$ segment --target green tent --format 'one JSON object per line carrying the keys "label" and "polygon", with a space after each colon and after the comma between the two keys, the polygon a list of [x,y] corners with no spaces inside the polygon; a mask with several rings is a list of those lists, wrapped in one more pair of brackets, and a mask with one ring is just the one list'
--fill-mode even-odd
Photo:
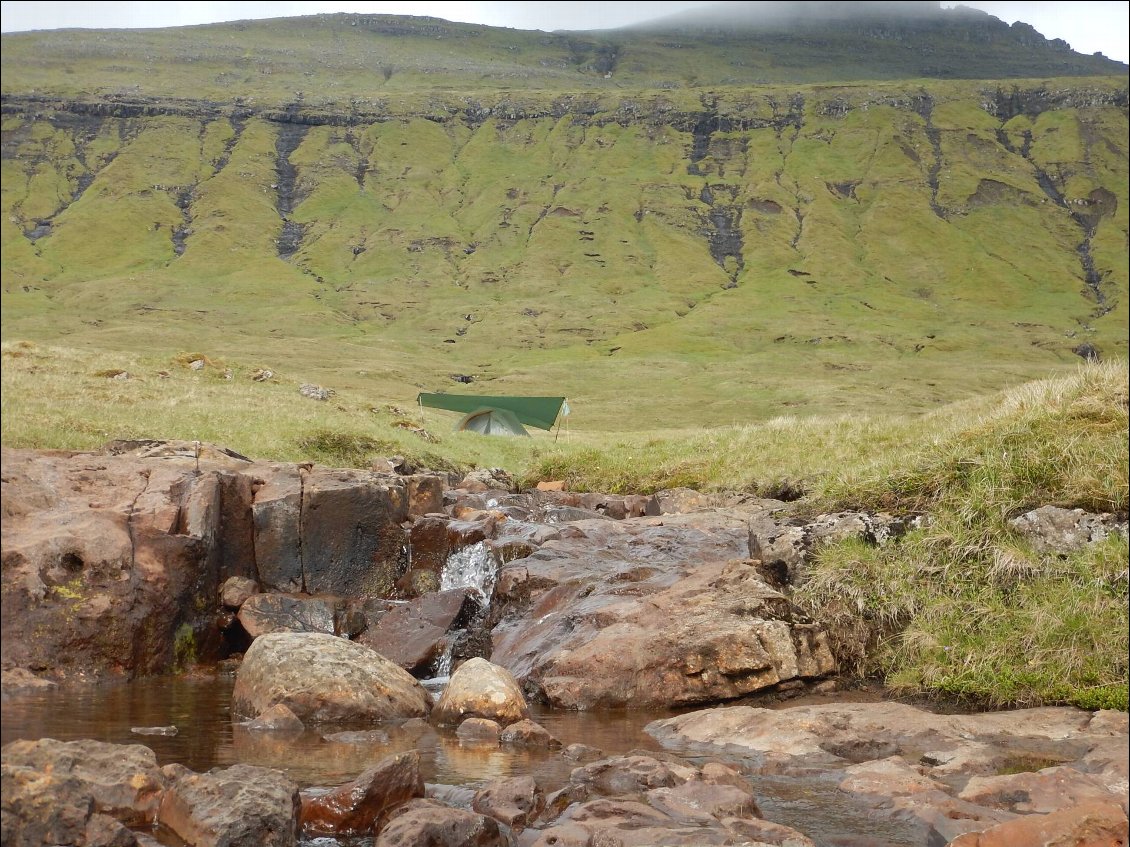
{"label": "green tent", "polygon": [[505,409],[489,408],[482,408],[463,417],[455,427],[455,431],[468,431],[491,435],[518,436],[530,436],[513,412]]}
{"label": "green tent", "polygon": [[546,430],[552,429],[565,401],[565,397],[505,396],[483,396],[434,393],[420,393],[417,399],[421,406],[462,413],[466,416],[457,428],[484,430],[464,425],[483,413],[494,411],[501,413],[494,416],[500,429],[508,425],[507,420],[512,416],[518,423]]}

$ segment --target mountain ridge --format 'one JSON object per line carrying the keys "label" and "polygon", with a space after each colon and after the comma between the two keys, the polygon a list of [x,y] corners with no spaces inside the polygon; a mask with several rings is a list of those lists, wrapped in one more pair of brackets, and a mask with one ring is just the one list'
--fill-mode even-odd
{"label": "mountain ridge", "polygon": [[[1094,356],[1125,357],[1127,349],[1127,85],[1122,75],[973,80],[870,80],[762,85],[734,84],[632,87],[583,64],[572,75],[594,87],[501,89],[465,72],[460,87],[368,55],[364,86],[330,86],[325,64],[312,64],[300,90],[285,90],[289,72],[329,34],[356,40],[350,17],[299,19],[178,32],[48,35],[36,41],[41,66],[10,74],[9,36],[3,36],[3,335],[114,349],[198,349],[271,367],[296,358],[311,379],[399,398],[472,381],[475,393],[567,393],[592,410],[592,426],[623,426],[618,399],[631,397],[634,421],[672,416],[700,426],[766,417],[783,409],[808,414],[874,409],[913,410],[1037,377]],[[196,85],[211,75],[255,73],[268,88]],[[115,69],[127,44],[153,71]],[[58,52],[76,38],[92,41],[92,58]],[[213,38],[244,36],[236,61]],[[75,66],[39,87],[36,76],[69,61]],[[486,55],[480,49],[446,61],[471,65]],[[478,27],[480,41],[513,36]],[[104,84],[127,75],[134,85]]]}

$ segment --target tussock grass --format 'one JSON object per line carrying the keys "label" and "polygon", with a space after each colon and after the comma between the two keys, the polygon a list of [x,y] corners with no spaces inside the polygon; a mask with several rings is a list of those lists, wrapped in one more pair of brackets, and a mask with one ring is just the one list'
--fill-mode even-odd
{"label": "tussock grass", "polygon": [[822,504],[925,513],[926,525],[893,545],[878,549],[852,541],[821,549],[799,594],[804,604],[832,630],[840,660],[863,675],[881,674],[896,691],[942,694],[992,706],[1066,703],[1088,708],[1127,708],[1127,561],[1127,539],[1114,536],[1069,556],[1037,551],[1008,524],[1008,519],[1043,504],[1126,515],[1128,479],[1127,369],[1124,362],[1082,367],[1076,375],[1029,384],[962,410],[949,409],[950,432],[909,457],[905,455],[855,474],[842,474],[824,489]]}

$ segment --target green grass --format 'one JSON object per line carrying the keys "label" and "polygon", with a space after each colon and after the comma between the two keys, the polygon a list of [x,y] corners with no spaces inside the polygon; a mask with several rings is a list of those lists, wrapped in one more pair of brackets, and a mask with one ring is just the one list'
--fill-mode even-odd
{"label": "green grass", "polygon": [[990,706],[1069,703],[1085,708],[1127,708],[1127,539],[1114,536],[1067,557],[1036,550],[1008,524],[1007,520],[1042,504],[1127,515],[1128,481],[1127,369],[1124,364],[1084,368],[1076,376],[1036,383],[1015,390],[916,451],[865,470],[842,474],[828,485],[813,508],[865,508],[924,514],[927,524],[896,543],[878,549],[851,541],[820,550],[800,595],[815,616],[831,627],[839,659],[862,674],[881,674],[895,691],[942,694]]}
{"label": "green grass", "polygon": [[[1034,50],[1000,37],[991,48],[932,31],[928,53],[915,41],[866,41],[860,32],[773,36],[531,33],[376,16],[343,15],[140,32],[60,32],[4,36],[0,267],[4,446],[92,450],[115,438],[173,438],[213,442],[257,458],[364,467],[391,453],[432,469],[507,468],[526,483],[563,478],[572,489],[643,493],[672,487],[802,498],[798,509],[866,508],[930,514],[930,525],[890,548],[828,547],[813,569],[808,602],[836,634],[847,663],[901,687],[1003,702],[1124,702],[1126,666],[1094,643],[1105,626],[1124,649],[1125,607],[1125,546],[1113,542],[1063,563],[1037,555],[1011,534],[1006,519],[1040,504],[1126,511],[1125,359],[1130,353],[1130,183],[1125,67],[1091,57]],[[415,407],[418,391],[568,396],[568,429],[511,440],[452,433],[453,416]],[[280,139],[300,141],[289,157],[296,188],[287,217],[305,229],[295,254],[280,259]],[[738,236],[723,257],[711,253],[721,220]],[[1082,368],[1075,347],[1094,345],[1108,364]],[[299,396],[303,382],[335,389],[327,403]],[[610,79],[598,66],[613,40],[621,57]],[[1086,616],[1041,600],[1044,591],[1071,598]],[[691,129],[708,116],[724,124],[705,141]],[[1009,631],[1038,660],[1034,671],[1007,641]],[[1086,283],[1081,252],[1093,260],[1098,286]],[[965,624],[963,609],[984,616],[985,628]],[[277,373],[268,383],[250,379],[262,367]],[[289,106],[308,124],[282,120]]]}
{"label": "green grass", "polygon": [[[706,491],[796,497],[800,515],[856,508],[927,516],[925,526],[880,549],[852,540],[820,549],[797,596],[829,630],[844,671],[882,676],[894,691],[957,697],[979,706],[1067,703],[1087,708],[1126,708],[1127,543],[1116,537],[1065,558],[1037,552],[1007,524],[1008,519],[1042,504],[1126,514],[1128,493],[1127,363],[1077,365],[1075,372],[914,416],[784,417],[757,424],[704,430],[623,432],[614,437],[582,431],[536,432],[531,439],[507,439],[449,432],[453,416],[342,390],[324,403],[299,396],[300,375],[280,374],[266,383],[251,380],[256,364],[228,362],[192,350],[164,359],[7,342],[3,346],[3,444],[12,447],[90,450],[114,439],[169,438],[214,442],[255,458],[367,467],[382,457],[400,455],[416,466],[458,472],[475,467],[506,467],[526,486],[547,479],[564,479],[570,489],[634,493],[684,486]],[[193,371],[187,363],[204,358],[206,367]]]}
{"label": "green grass", "polygon": [[[298,169],[293,220],[307,227],[298,252],[288,260],[278,258],[277,123],[260,118],[75,116],[64,108],[5,118],[2,320],[3,338],[162,356],[193,346],[236,361],[257,358],[280,372],[296,364],[313,382],[410,403],[418,390],[454,389],[452,374],[472,375],[483,393],[567,394],[585,431],[715,426],[796,416],[916,412],[1073,368],[1082,341],[1114,359],[1127,355],[1128,267],[1124,244],[1130,226],[1125,113],[1114,106],[1053,106],[1037,119],[1003,125],[983,109],[984,82],[887,83],[719,89],[716,111],[747,128],[715,133],[703,159],[691,162],[693,139],[684,122],[702,103],[679,92],[626,91],[564,98],[577,112],[548,117],[564,95],[548,92],[490,96],[483,103],[509,117],[458,120],[465,98],[453,92],[403,96],[381,121],[309,128],[289,160]],[[1036,165],[1072,200],[1104,192],[1091,245],[1104,301],[1101,307],[1082,280],[1080,224],[1043,194]],[[914,103],[925,89],[934,103],[931,124],[942,136],[938,199],[949,217],[934,215],[927,178],[934,152]],[[721,267],[710,253],[711,215],[728,213],[741,237],[742,269],[733,255]],[[774,112],[799,97],[799,128],[772,126]],[[1117,99],[1119,79],[1062,82]],[[1019,150],[1025,130],[1032,133],[1030,159],[1011,151],[995,137],[999,127]],[[24,235],[46,218],[51,233],[32,242]],[[183,256],[173,251],[176,230],[185,230]]]}

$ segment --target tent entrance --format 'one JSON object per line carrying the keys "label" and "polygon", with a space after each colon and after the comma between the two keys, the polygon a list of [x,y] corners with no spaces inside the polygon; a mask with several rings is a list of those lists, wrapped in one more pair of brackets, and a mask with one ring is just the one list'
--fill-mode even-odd
{"label": "tent entrance", "polygon": [[548,431],[552,429],[560,413],[569,414],[564,397],[520,396],[491,396],[457,395],[438,393],[421,393],[416,400],[421,406],[458,412],[464,416],[455,429],[495,435],[529,435],[525,427],[530,426]]}
{"label": "tent entrance", "polygon": [[530,436],[527,431],[514,413],[505,409],[485,408],[470,413],[463,417],[455,427],[455,431],[469,431],[487,435],[514,436]]}

